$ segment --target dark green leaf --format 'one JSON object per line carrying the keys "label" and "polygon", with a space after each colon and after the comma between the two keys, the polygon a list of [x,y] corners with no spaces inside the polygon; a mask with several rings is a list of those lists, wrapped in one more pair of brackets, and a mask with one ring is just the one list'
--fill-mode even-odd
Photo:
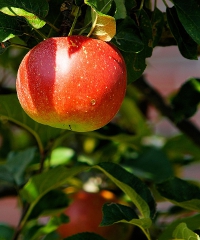
{"label": "dark green leaf", "polygon": [[200,44],[200,7],[199,0],[192,0],[188,1],[178,0],[173,0],[173,2],[177,11],[180,21],[188,33],[193,39],[196,43]]}
{"label": "dark green leaf", "polygon": [[64,239],[65,240],[107,240],[105,239],[99,235],[94,233],[89,233],[90,232],[86,233],[80,233]]}
{"label": "dark green leaf", "polygon": [[[52,215],[56,213],[58,213],[57,214],[61,212],[67,207],[69,202],[68,199],[67,195],[63,192],[58,190],[51,190],[41,198],[37,204],[34,207],[30,215],[29,216],[29,220],[32,219],[37,218],[40,216],[45,215],[43,216]],[[49,200],[51,199],[52,201]]]}
{"label": "dark green leaf", "polygon": [[167,14],[167,18],[170,29],[173,35],[176,40],[179,50],[183,57],[190,59],[197,60],[197,43],[195,43],[195,42],[186,31],[183,26],[178,17],[175,7],[171,7],[173,8],[167,8],[166,12]]}
{"label": "dark green leaf", "polygon": [[15,231],[13,230],[15,229],[5,224],[1,223],[0,224],[0,239],[3,240],[9,240],[13,239],[14,233]]}
{"label": "dark green leaf", "polygon": [[150,19],[148,15],[144,9],[143,9],[137,13],[136,16],[136,20],[138,24],[139,29],[142,40],[144,44],[144,49],[142,50],[145,57],[150,57],[152,55],[153,47],[153,34],[152,25]]}
{"label": "dark green leaf", "polygon": [[131,10],[137,6],[137,4],[136,0],[125,0],[124,3],[125,1],[125,6],[128,13],[130,13]]}
{"label": "dark green leaf", "polygon": [[17,152],[10,152],[8,156],[7,161],[5,165],[8,170],[15,180],[15,183],[19,186],[20,186],[25,183],[25,178],[24,180],[25,174],[25,172],[27,167],[34,159],[36,151],[36,148],[34,147],[30,148],[28,148],[23,151]]}
{"label": "dark green leaf", "polygon": [[48,12],[48,3],[47,1],[35,0],[14,1],[12,0],[1,0],[0,3],[0,11],[8,15],[13,16],[17,16],[24,17],[29,24],[33,27],[37,29],[42,27],[44,26],[46,22],[44,21],[43,20],[47,14]]}
{"label": "dark green leaf", "polygon": [[153,12],[153,14],[151,20],[153,35],[153,47],[157,46],[158,43],[161,37],[163,31],[164,23],[164,17],[162,12],[156,7]]}
{"label": "dark green leaf", "polygon": [[[22,35],[23,33],[21,29],[21,27],[17,18],[10,16],[7,15],[0,12],[0,43],[3,42],[4,42],[18,35]],[[8,43],[2,44],[1,45],[1,51],[6,49],[9,45]]]}
{"label": "dark green leaf", "polygon": [[138,217],[134,210],[131,208],[127,206],[115,203],[106,203],[108,204],[104,204],[103,207],[102,212],[103,210],[103,217],[102,221],[100,225],[103,226],[111,225],[115,223],[120,221],[127,222],[131,221],[133,219],[138,219]]}
{"label": "dark green leaf", "polygon": [[121,52],[124,58],[126,64],[127,70],[127,78],[128,84],[129,84],[134,81],[138,79],[143,73],[147,65],[146,66],[145,53],[142,49],[142,51],[138,53],[126,52]]}
{"label": "dark green leaf", "polygon": [[15,181],[14,178],[11,173],[7,168],[5,165],[4,163],[4,165],[0,165],[0,181],[11,184],[11,185],[15,185]]}
{"label": "dark green leaf", "polygon": [[150,191],[144,183],[138,178],[121,167],[120,165],[112,163],[107,162],[103,162],[99,164],[95,167],[97,168],[104,172],[116,185],[129,196],[132,201],[136,206],[143,217],[149,218],[150,216],[152,219],[155,213],[155,202]]}
{"label": "dark green leaf", "polygon": [[137,159],[130,159],[129,164],[130,162],[130,167],[133,168],[133,171],[138,171],[140,176],[156,182],[161,182],[173,176],[173,172],[171,164],[169,160],[163,151],[160,149],[152,147],[145,150],[143,152]]}
{"label": "dark green leaf", "polygon": [[116,223],[120,223],[129,224],[135,225],[139,227],[143,230],[150,227],[151,225],[151,220],[148,218],[141,218],[139,219],[137,215],[133,209],[127,206],[119,204],[113,203],[104,204],[103,209],[103,217],[102,221],[100,225],[102,226],[106,226],[111,225]]}
{"label": "dark green leaf", "polygon": [[197,110],[198,105],[200,101],[200,79],[194,78],[190,78],[182,85],[178,92],[172,100],[172,104],[174,111],[176,121],[180,121],[186,118],[188,118],[194,115]]}
{"label": "dark green leaf", "polygon": [[47,143],[49,140],[54,138],[60,135],[63,131],[63,130],[40,124],[31,119],[23,110],[17,98],[16,94],[10,94],[8,95],[0,95],[0,120],[5,120],[3,119],[9,120],[26,129],[35,137],[37,141],[40,146]]}
{"label": "dark green leaf", "polygon": [[84,0],[75,0],[75,4],[78,6],[81,6],[84,2]]}
{"label": "dark green leaf", "polygon": [[162,183],[156,185],[157,189],[162,196],[175,204],[184,208],[197,211],[200,211],[200,188],[197,186],[184,180],[175,177],[168,180]]}
{"label": "dark green leaf", "polygon": [[173,233],[173,237],[176,239],[192,240],[199,240],[199,237],[196,235],[198,234],[196,234],[189,229],[185,223],[180,223],[176,228]]}
{"label": "dark green leaf", "polygon": [[112,40],[113,43],[121,50],[127,52],[134,52],[134,53],[142,51],[142,50],[144,47],[144,45],[140,36],[140,32],[139,32],[138,28],[135,23],[131,18],[128,17],[123,20],[119,21],[118,20],[116,34]]}

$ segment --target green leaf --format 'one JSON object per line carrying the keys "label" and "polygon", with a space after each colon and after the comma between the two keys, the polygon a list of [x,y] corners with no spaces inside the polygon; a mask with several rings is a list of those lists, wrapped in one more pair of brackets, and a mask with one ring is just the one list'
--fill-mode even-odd
{"label": "green leaf", "polygon": [[176,239],[192,240],[198,240],[200,239],[199,236],[189,229],[185,223],[180,223],[176,228],[173,233],[173,237]]}
{"label": "green leaf", "polygon": [[197,186],[193,184],[179,178],[175,177],[156,185],[156,187],[158,191],[161,195],[162,196],[170,201],[176,205],[186,209],[197,211],[200,211],[200,188]]}
{"label": "green leaf", "polygon": [[24,237],[24,239],[36,240],[40,239],[45,235],[49,235],[44,238],[41,239],[56,240],[60,240],[60,236],[57,234],[56,233],[57,228],[63,223],[61,218],[57,216],[54,216],[49,219],[49,221],[44,225],[34,225],[32,226]]}
{"label": "green leaf", "polygon": [[38,143],[40,147],[43,147],[49,140],[57,137],[63,132],[65,132],[63,130],[40,124],[31,119],[23,110],[17,98],[16,94],[10,94],[6,95],[0,95],[0,120],[4,120],[5,119],[11,121],[24,128],[28,130],[34,136]]}
{"label": "green leaf", "polygon": [[91,33],[93,37],[104,41],[109,41],[113,38],[116,33],[116,25],[115,18],[111,16],[104,14],[110,9],[111,5],[111,2],[113,1],[106,2],[108,1],[101,1],[89,0],[85,0],[85,4],[86,4],[91,7],[92,25],[89,35],[90,37]]}
{"label": "green leaf", "polygon": [[25,172],[28,165],[34,160],[36,152],[36,148],[34,147],[30,148],[28,148],[22,151],[18,152],[10,152],[8,156],[7,161],[5,165],[8,170],[13,177],[15,181],[15,183],[19,186],[23,185],[25,182]]}
{"label": "green leaf", "polygon": [[143,73],[147,65],[146,64],[146,60],[145,53],[142,49],[142,51],[138,53],[126,52],[121,52],[125,61],[127,69],[127,80],[128,84],[129,84],[138,79]]}
{"label": "green leaf", "polygon": [[55,148],[51,153],[50,160],[50,165],[52,166],[63,165],[67,163],[72,160],[75,155],[75,151],[73,149],[64,147],[57,147],[59,148]]}
{"label": "green leaf", "polygon": [[[67,196],[64,192],[57,190],[51,190],[42,197],[37,203],[34,207],[30,215],[29,216],[29,220],[38,218],[39,216],[43,216],[54,215],[62,212],[68,205],[69,201]],[[53,201],[49,201],[49,199],[53,199]]]}
{"label": "green leaf", "polygon": [[[52,1],[48,1],[49,6],[48,15],[45,17],[45,21],[52,24],[53,26],[58,28],[59,30],[62,24],[63,16],[63,15],[60,9],[62,4],[63,4],[63,0],[50,0]],[[42,29],[42,31],[45,35],[49,37],[53,37],[58,36],[58,32],[54,29],[48,24],[46,24]],[[36,40],[35,38],[34,40]]]}
{"label": "green leaf", "polygon": [[172,105],[174,112],[176,121],[180,121],[186,118],[188,118],[194,115],[197,110],[199,102],[200,102],[200,79],[194,78],[190,78],[182,85],[178,92],[172,100]]}
{"label": "green leaf", "polygon": [[115,19],[122,19],[126,18],[127,14],[126,11],[125,2],[124,0],[114,0],[114,1],[116,5],[116,9],[115,16],[114,14]]}
{"label": "green leaf", "polygon": [[131,208],[127,206],[121,204],[115,203],[106,203],[108,204],[104,204],[102,209],[103,213],[103,218],[101,223],[100,226],[106,226],[114,224],[114,223],[122,221],[123,222],[128,222],[135,218],[136,219],[138,219],[138,217],[134,210]]}
{"label": "green leaf", "polygon": [[106,239],[97,234],[93,233],[85,232],[84,233],[80,233],[64,239],[65,240],[106,240]]}
{"label": "green leaf", "polygon": [[128,14],[129,15],[132,9],[136,7],[137,7],[137,3],[136,0],[127,0],[129,1],[125,0],[124,2],[126,9],[126,10]]}
{"label": "green leaf", "polygon": [[142,136],[146,136],[152,133],[149,127],[146,122],[146,120],[144,116],[139,108],[133,98],[127,97],[126,97],[123,102],[121,107],[120,112],[124,117],[126,121],[130,127],[133,133],[134,132],[135,132],[135,136],[132,137],[137,138],[141,138]]}
{"label": "green leaf", "polygon": [[92,8],[92,9],[96,9],[95,10],[104,14],[107,14],[110,9],[112,4],[112,0],[100,0],[102,1],[96,0],[84,0],[85,4],[86,4]]}
{"label": "green leaf", "polygon": [[173,176],[173,170],[170,162],[166,155],[161,149],[153,147],[151,147],[143,150],[141,155],[133,161],[133,159],[130,159],[130,166],[133,170],[133,172],[137,172],[138,171],[140,176],[149,180],[157,182],[161,182]]}
{"label": "green leaf", "polygon": [[14,186],[15,185],[15,181],[14,178],[10,172],[5,165],[4,163],[4,165],[0,165],[0,181],[3,182],[8,183]]}
{"label": "green leaf", "polygon": [[102,221],[100,225],[102,226],[106,226],[121,222],[121,223],[132,224],[137,226],[143,229],[149,228],[151,225],[151,220],[148,218],[143,218],[139,219],[137,215],[133,209],[127,206],[115,203],[107,203],[109,204],[104,204],[102,211],[103,211],[103,217]]}
{"label": "green leaf", "polygon": [[197,214],[192,216],[180,218],[167,225],[166,230],[165,228],[159,237],[158,240],[167,240],[171,239],[172,235],[173,232],[176,227],[181,223],[185,223],[189,229],[194,230],[198,229],[200,226],[200,214]]}
{"label": "green leaf", "polygon": [[163,149],[168,155],[172,161],[177,161],[181,163],[179,164],[183,164],[188,163],[187,157],[186,159],[185,156],[190,156],[192,161],[199,161],[200,151],[199,147],[194,144],[188,137],[182,134],[179,134],[181,135],[170,137],[164,146]]}
{"label": "green leaf", "polygon": [[21,26],[17,18],[6,15],[0,12],[0,42],[4,42],[6,43],[1,44],[0,53],[0,54],[4,52],[5,50],[10,44],[6,42],[6,41],[16,36],[22,35],[23,33]]}
{"label": "green leaf", "polygon": [[142,218],[153,218],[153,217],[155,213],[155,202],[150,191],[144,183],[138,178],[124,169],[119,165],[114,163],[104,162],[103,162],[95,166],[95,167],[105,173],[105,175],[111,179],[123,192],[129,196],[131,200],[135,205],[138,209]]}
{"label": "green leaf", "polygon": [[31,178],[29,180],[22,190],[21,189],[21,194],[23,197],[27,202],[36,204],[42,196],[43,196],[48,192],[53,189],[55,189],[64,184],[68,182],[69,179],[80,172],[85,170],[89,168],[86,166],[79,166],[72,168],[68,169],[62,166],[58,166],[50,170],[39,175],[34,176]]}
{"label": "green leaf", "polygon": [[173,8],[167,8],[166,12],[167,16],[168,23],[170,28],[173,35],[176,40],[179,50],[183,57],[190,59],[197,60],[197,43],[195,43],[195,42],[186,31],[183,26],[178,17],[175,7],[171,7]]}
{"label": "green leaf", "polygon": [[43,20],[46,16],[48,12],[48,3],[47,1],[33,0],[15,1],[11,0],[1,0],[0,3],[0,11],[8,15],[13,16],[17,16],[24,17],[28,23],[29,24],[33,27],[37,29],[38,29],[44,26],[46,22]]}
{"label": "green leaf", "polygon": [[150,19],[148,15],[144,9],[141,9],[136,15],[136,20],[139,28],[140,34],[142,38],[142,40],[144,44],[144,48],[142,51],[145,58],[150,57],[151,57],[153,49],[153,34],[152,25]]}
{"label": "green leaf", "polygon": [[135,138],[135,136],[130,131],[110,122],[105,126],[102,128],[95,131],[83,133],[84,135],[99,139],[103,139],[112,141],[117,142],[124,142],[122,143],[128,142],[132,142]]}
{"label": "green leaf", "polygon": [[144,45],[140,36],[140,33],[138,28],[134,21],[130,17],[127,17],[123,20],[121,20],[117,22],[117,27],[116,34],[112,40],[112,41],[121,51],[128,52],[134,52],[134,53],[142,51],[142,50],[144,47]]}
{"label": "green leaf", "polygon": [[[153,32],[151,22],[146,12],[143,9],[136,14],[136,22],[138,25],[139,32],[143,43],[144,48],[140,51],[136,53],[129,52],[125,52],[121,51],[122,54],[126,63],[127,69],[127,78],[128,84],[136,80],[141,76],[144,71],[146,67],[146,58],[151,56],[152,55],[153,47]],[[120,50],[120,44],[117,45],[117,43],[115,39],[115,43]],[[131,39],[132,41],[133,39],[133,33]],[[129,35],[126,32],[127,36]]]}
{"label": "green leaf", "polygon": [[164,23],[164,17],[162,12],[156,7],[155,6],[151,20],[153,36],[153,47],[157,46],[161,37],[163,31]]}
{"label": "green leaf", "polygon": [[92,30],[91,32],[93,37],[104,41],[109,41],[113,38],[116,33],[116,23],[114,18],[110,16],[103,14],[93,9],[92,10],[92,17],[93,23]]}
{"label": "green leaf", "polygon": [[0,224],[0,240],[9,240],[13,239],[14,233],[15,231],[13,230],[15,229],[5,224],[1,223]]}
{"label": "green leaf", "polygon": [[77,166],[73,168],[68,169],[62,166],[59,166],[52,169],[39,175],[36,175],[29,179],[29,180],[22,190],[20,192],[20,196],[26,201],[30,204],[30,206],[27,213],[25,218],[22,220],[25,222],[38,202],[44,195],[50,191],[59,187],[66,183],[74,176],[83,171],[89,170],[87,169],[90,167],[83,165],[79,166]]}
{"label": "green leaf", "polygon": [[200,13],[200,5],[198,0],[182,1],[184,0],[173,0],[173,2],[177,11],[180,21],[188,33],[193,39],[196,43],[200,44],[200,17],[199,19]]}

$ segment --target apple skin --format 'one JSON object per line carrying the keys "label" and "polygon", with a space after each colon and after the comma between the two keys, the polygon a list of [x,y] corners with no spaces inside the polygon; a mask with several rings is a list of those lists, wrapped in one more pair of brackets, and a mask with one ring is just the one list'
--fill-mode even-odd
{"label": "apple skin", "polygon": [[80,191],[76,193],[71,196],[72,202],[69,206],[64,213],[69,216],[70,222],[68,223],[62,224],[58,227],[57,231],[61,238],[66,238],[75,234],[83,232],[92,232],[96,233],[100,235],[107,240],[117,240],[115,239],[124,240],[129,240],[131,236],[134,229],[133,225],[122,223],[117,223],[112,225],[101,227],[99,226],[102,220],[103,215],[102,212],[102,208],[104,203],[120,202],[118,198],[111,192],[106,190],[102,190],[102,191],[95,193]]}
{"label": "apple skin", "polygon": [[127,77],[126,66],[122,56],[118,50],[112,45],[103,41],[82,36],[70,36],[68,37],[58,37],[50,38],[41,42],[28,52],[23,59],[19,67],[17,77],[16,86],[18,98],[21,105],[24,110],[31,118],[40,123],[58,128],[67,129],[79,132],[93,131],[102,127],[112,120],[118,111],[121,105],[125,95],[127,82]]}

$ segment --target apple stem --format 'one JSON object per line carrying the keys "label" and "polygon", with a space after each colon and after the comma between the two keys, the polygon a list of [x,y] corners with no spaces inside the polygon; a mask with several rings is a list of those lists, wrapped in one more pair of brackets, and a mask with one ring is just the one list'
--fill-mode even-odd
{"label": "apple stem", "polygon": [[[94,30],[95,26],[96,26],[97,18],[97,13],[94,21],[93,20],[92,26],[89,33],[88,33],[87,37],[91,37],[90,36]],[[92,10],[93,10],[93,9],[92,8]]]}
{"label": "apple stem", "polygon": [[71,36],[73,33],[76,23],[80,13],[80,7],[78,7],[78,10],[73,22],[69,32],[68,36]]}

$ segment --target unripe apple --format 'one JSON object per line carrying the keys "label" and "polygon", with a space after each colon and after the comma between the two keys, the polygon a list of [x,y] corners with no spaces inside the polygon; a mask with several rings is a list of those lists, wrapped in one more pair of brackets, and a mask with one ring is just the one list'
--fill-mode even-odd
{"label": "unripe apple", "polygon": [[80,132],[92,131],[102,127],[112,120],[118,111],[124,98],[127,84],[126,80],[127,76],[125,63],[119,51],[112,45],[103,41],[82,36],[70,36],[68,37],[60,37],[50,38],[40,43],[28,52],[19,66],[16,85],[18,98],[22,107],[29,116],[37,122],[59,128],[67,129]]}

